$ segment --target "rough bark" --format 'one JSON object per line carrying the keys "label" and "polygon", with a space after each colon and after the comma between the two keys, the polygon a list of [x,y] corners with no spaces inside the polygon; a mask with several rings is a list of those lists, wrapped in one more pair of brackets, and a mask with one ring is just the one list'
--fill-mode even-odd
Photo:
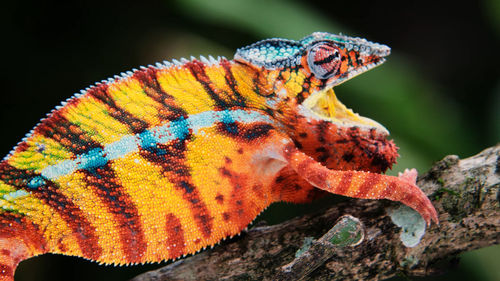
{"label": "rough bark", "polygon": [[[397,275],[418,276],[429,275],[442,271],[459,253],[500,243],[500,144],[482,151],[479,155],[461,160],[456,156],[447,156],[419,178],[418,184],[431,199],[439,214],[440,225],[433,225],[427,229],[419,244],[412,248],[404,246],[400,237],[402,229],[395,225],[388,214],[398,209],[398,204],[382,200],[352,200],[333,206],[320,214],[307,215],[272,226],[256,226],[237,238],[225,242],[215,248],[175,262],[155,271],[145,273],[134,278],[134,281],[169,280],[380,280]],[[338,227],[337,219],[346,213],[361,220],[364,234],[363,241],[352,242],[351,246],[326,244],[322,242],[324,238],[313,240],[322,236],[333,226]],[[308,241],[312,246],[304,248],[304,241]],[[296,257],[296,251],[302,248],[303,253]]]}

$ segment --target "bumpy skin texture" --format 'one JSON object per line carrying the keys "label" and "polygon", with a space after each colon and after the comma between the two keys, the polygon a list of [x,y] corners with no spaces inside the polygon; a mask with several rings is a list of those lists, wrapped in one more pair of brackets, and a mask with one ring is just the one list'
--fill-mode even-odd
{"label": "bumpy skin texture", "polygon": [[0,164],[0,280],[12,280],[18,263],[29,257],[46,253],[73,255],[104,263],[125,264],[167,260],[196,252],[225,238],[239,233],[265,208],[275,201],[309,202],[324,191],[359,198],[384,198],[403,202],[420,212],[429,224],[431,219],[437,222],[436,212],[427,198],[415,184],[416,171],[408,171],[398,178],[379,174],[392,166],[397,156],[395,144],[387,139],[387,131],[374,121],[361,119],[344,110],[334,97],[332,87],[383,62],[390,48],[361,39],[322,33],[315,33],[299,41],[268,39],[238,50],[233,60],[196,58],[151,66],[97,84],[68,100],[49,114]]}

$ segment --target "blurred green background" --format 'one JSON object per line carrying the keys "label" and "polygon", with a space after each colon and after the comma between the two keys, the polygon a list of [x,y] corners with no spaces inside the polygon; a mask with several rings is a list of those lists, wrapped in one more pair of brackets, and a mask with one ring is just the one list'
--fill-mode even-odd
{"label": "blurred green background", "polygon": [[[315,31],[324,31],[362,37],[391,46],[393,51],[387,63],[338,87],[336,92],[340,100],[360,114],[374,119],[387,126],[400,149],[400,162],[391,173],[399,171],[406,167],[415,167],[423,172],[435,161],[451,153],[464,158],[500,141],[500,77],[499,72],[500,0],[466,1],[318,1],[253,0],[113,1],[74,1],[60,2],[27,0],[3,2],[1,12],[3,54],[2,58],[4,89],[0,97],[1,151],[4,155],[53,107],[76,92],[96,82],[132,68],[167,59],[203,55],[222,55],[231,58],[236,48],[270,37],[299,39]],[[76,258],[49,255],[22,262],[15,280],[125,280],[141,272],[159,267],[155,265],[125,267],[102,266]],[[496,246],[461,255],[461,262],[447,273],[441,276],[415,280],[500,280],[500,247]],[[281,204],[266,211],[263,218],[269,222],[276,222],[312,209],[311,205],[298,206]]]}

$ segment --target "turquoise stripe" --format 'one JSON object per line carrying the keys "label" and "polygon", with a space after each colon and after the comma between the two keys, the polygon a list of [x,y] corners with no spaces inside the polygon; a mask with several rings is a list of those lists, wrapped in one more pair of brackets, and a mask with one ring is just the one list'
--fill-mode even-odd
{"label": "turquoise stripe", "polygon": [[73,160],[64,160],[56,164],[48,166],[42,170],[41,175],[45,178],[52,180],[71,173],[79,169],[85,169],[89,170],[104,166],[111,160],[118,159],[123,157],[128,154],[139,151],[139,148],[145,148],[154,147],[158,144],[166,144],[171,141],[176,140],[184,140],[188,135],[190,129],[193,134],[197,134],[201,129],[210,127],[219,122],[230,123],[234,122],[247,123],[261,122],[274,123],[272,119],[268,116],[255,111],[235,110],[225,110],[223,111],[208,111],[189,116],[187,119],[182,117],[163,125],[148,129],[143,132],[133,135],[128,135],[115,142],[108,144],[103,149],[97,148],[80,155]]}

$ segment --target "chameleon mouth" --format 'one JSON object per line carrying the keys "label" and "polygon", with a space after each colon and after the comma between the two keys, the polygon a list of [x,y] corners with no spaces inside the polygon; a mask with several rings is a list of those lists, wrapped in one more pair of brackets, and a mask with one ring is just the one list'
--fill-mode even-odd
{"label": "chameleon mouth", "polygon": [[369,118],[361,116],[348,108],[338,100],[332,87],[316,93],[308,97],[303,103],[304,106],[314,113],[318,118],[334,123],[339,126],[344,127],[359,127],[363,129],[374,129],[379,133],[385,136],[389,136],[389,131],[379,123]]}

